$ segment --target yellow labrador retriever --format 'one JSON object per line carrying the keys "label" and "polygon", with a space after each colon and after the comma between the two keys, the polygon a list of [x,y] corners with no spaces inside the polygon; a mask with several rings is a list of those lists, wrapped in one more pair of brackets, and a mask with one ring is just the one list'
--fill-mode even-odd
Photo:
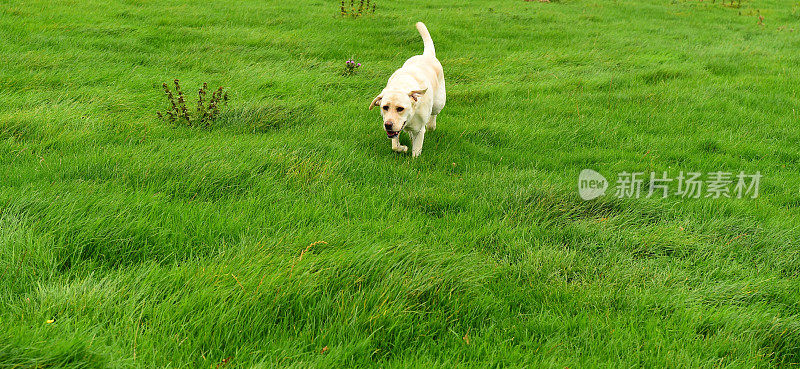
{"label": "yellow labrador retriever", "polygon": [[386,86],[380,94],[373,99],[369,109],[380,105],[384,128],[395,152],[406,152],[409,148],[400,144],[399,137],[400,131],[406,131],[410,136],[412,144],[412,156],[417,157],[421,153],[426,130],[436,130],[436,117],[443,108],[446,101],[445,85],[442,65],[436,57],[433,41],[426,27],[421,21],[415,25],[423,40],[424,46],[424,54],[411,57],[402,66],[391,75]]}

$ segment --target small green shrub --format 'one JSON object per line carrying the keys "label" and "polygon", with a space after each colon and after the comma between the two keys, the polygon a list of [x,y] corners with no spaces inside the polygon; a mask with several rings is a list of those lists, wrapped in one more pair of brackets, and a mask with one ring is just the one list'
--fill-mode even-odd
{"label": "small green shrub", "polygon": [[209,100],[207,97],[208,89],[208,84],[204,83],[202,87],[198,91],[198,100],[196,109],[192,110],[187,107],[185,98],[180,86],[178,78],[174,81],[175,91],[174,95],[167,83],[161,84],[171,108],[163,114],[159,111],[157,113],[158,117],[171,123],[178,123],[186,126],[195,127],[209,127],[219,116],[221,106],[227,106],[228,99],[228,95],[222,86],[213,92]]}
{"label": "small green shrub", "polygon": [[359,63],[352,59],[350,59],[346,61],[344,70],[343,71],[343,75],[346,76],[350,76],[355,74],[357,70],[357,69],[361,67],[361,63]]}

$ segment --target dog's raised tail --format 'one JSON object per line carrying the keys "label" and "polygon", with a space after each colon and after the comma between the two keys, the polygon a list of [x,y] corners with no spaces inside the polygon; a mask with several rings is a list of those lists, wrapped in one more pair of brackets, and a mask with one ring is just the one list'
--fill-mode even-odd
{"label": "dog's raised tail", "polygon": [[424,50],[423,55],[427,55],[435,57],[435,50],[433,41],[427,28],[424,23],[420,22],[416,22],[416,27],[420,34],[423,40],[424,46]]}

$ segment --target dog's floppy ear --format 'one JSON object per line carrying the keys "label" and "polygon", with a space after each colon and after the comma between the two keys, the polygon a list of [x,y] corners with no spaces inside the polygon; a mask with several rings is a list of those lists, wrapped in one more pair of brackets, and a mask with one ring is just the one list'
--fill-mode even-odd
{"label": "dog's floppy ear", "polygon": [[382,94],[379,94],[374,98],[369,107],[370,110],[372,110],[372,108],[379,105],[382,99]]}
{"label": "dog's floppy ear", "polygon": [[412,91],[409,93],[409,97],[416,102],[418,101],[419,97],[423,95],[427,90],[427,88],[425,89]]}

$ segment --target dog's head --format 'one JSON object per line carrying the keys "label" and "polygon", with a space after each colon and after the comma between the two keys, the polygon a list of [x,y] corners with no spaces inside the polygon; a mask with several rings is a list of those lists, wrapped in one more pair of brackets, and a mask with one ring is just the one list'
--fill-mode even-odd
{"label": "dog's head", "polygon": [[417,103],[422,95],[426,92],[427,89],[404,92],[394,91],[384,91],[374,98],[369,107],[370,111],[374,106],[379,106],[383,119],[383,126],[389,138],[397,137],[399,133],[405,126],[407,122],[414,114]]}

